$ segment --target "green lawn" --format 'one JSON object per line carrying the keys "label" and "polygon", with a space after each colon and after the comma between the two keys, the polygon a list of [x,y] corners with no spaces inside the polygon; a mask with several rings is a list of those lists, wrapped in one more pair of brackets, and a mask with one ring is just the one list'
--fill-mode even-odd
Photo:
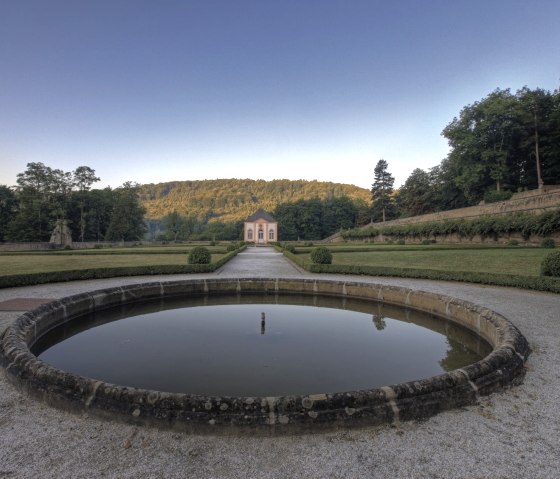
{"label": "green lawn", "polygon": [[552,250],[540,248],[499,248],[479,249],[475,248],[455,249],[433,249],[429,246],[424,251],[416,248],[407,251],[405,247],[399,250],[381,250],[365,252],[337,252],[333,248],[333,264],[382,266],[387,267],[412,268],[451,271],[485,272],[535,276],[539,276],[541,260]]}
{"label": "green lawn", "polygon": [[[102,268],[141,266],[172,265],[180,265],[187,264],[187,254],[157,254],[143,253],[132,254],[129,249],[125,254],[99,254],[91,255],[85,254],[65,255],[49,253],[41,254],[36,253],[25,255],[21,254],[13,255],[0,255],[0,276],[31,273]],[[212,263],[221,258],[223,254],[212,254]]]}

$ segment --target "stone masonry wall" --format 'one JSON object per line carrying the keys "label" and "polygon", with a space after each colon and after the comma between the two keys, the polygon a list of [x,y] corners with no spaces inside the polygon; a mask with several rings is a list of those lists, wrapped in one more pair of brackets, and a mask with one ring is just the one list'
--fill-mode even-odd
{"label": "stone masonry wall", "polygon": [[[519,213],[539,214],[549,210],[560,209],[560,185],[545,186],[542,190],[533,190],[514,194],[510,200],[440,212],[386,221],[385,223],[371,223],[363,227],[384,227],[406,225],[453,219],[472,219],[485,216]],[[513,233],[506,237],[494,238],[475,236],[471,238],[467,238],[454,234],[443,236],[438,236],[437,241],[445,243],[506,243],[511,240],[516,240],[521,244],[538,244],[543,239],[539,237],[531,237],[528,241],[519,234]],[[343,241],[341,233],[337,233],[323,241],[328,242],[338,242]],[[382,242],[386,240],[385,236],[379,235],[372,239],[376,242]],[[407,241],[419,242],[423,239],[432,239],[430,238],[407,238]],[[558,242],[560,238],[560,232],[549,235]]]}
{"label": "stone masonry wall", "polygon": [[[560,186],[548,186],[543,189],[543,191],[535,190],[514,194],[510,200],[440,212],[387,221],[382,226],[389,226],[402,225],[435,221],[439,221],[447,219],[474,218],[489,215],[500,215],[514,213],[532,213],[536,214],[541,213],[547,210],[560,208]],[[373,223],[373,225],[380,225],[380,223]]]}

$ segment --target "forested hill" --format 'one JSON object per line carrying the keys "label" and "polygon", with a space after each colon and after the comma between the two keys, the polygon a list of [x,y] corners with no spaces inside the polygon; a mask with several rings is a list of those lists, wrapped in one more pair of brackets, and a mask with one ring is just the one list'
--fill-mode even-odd
{"label": "forested hill", "polygon": [[272,213],[278,204],[318,198],[322,199],[346,196],[354,201],[370,203],[371,194],[369,190],[352,185],[327,182],[296,180],[274,180],[270,181],[243,179],[217,179],[218,180],[182,181],[141,185],[140,190],[140,199],[147,212],[146,217],[150,219],[159,219],[173,211],[185,216],[195,216],[199,219],[215,218],[226,222],[246,219],[260,207]]}

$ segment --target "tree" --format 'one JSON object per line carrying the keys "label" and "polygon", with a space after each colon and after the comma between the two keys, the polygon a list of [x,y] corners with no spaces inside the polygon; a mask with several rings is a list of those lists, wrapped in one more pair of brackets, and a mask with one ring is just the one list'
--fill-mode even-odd
{"label": "tree", "polygon": [[522,161],[521,166],[524,170],[525,175],[524,187],[541,188],[545,184],[556,184],[560,179],[560,90],[553,93],[540,89],[531,90],[525,87],[517,92],[517,97],[521,110],[523,129],[519,145]]}
{"label": "tree", "polygon": [[287,202],[277,206],[273,214],[278,223],[278,230],[279,240],[284,241],[294,241],[298,239],[297,220],[298,209],[295,203]]}
{"label": "tree", "polygon": [[446,169],[453,172],[452,181],[466,199],[467,206],[475,204],[484,198],[486,192],[503,190],[516,191],[521,189],[541,187],[543,183],[557,183],[560,179],[560,92],[550,93],[541,89],[531,90],[526,87],[513,94],[508,90],[496,90],[480,101],[463,108],[458,118],[454,119],[441,133],[448,139],[451,150],[446,160]]}
{"label": "tree", "polygon": [[378,160],[378,162],[374,170],[374,181],[371,188],[372,198],[372,221],[381,218],[384,223],[387,216],[393,216],[394,212],[391,195],[393,192],[394,177],[387,171],[388,164],[384,159]]}
{"label": "tree", "polygon": [[90,188],[92,184],[100,180],[100,178],[95,176],[95,170],[87,166],[79,166],[73,173],[73,183],[78,188],[78,192],[80,213],[79,228],[80,226],[80,239],[83,243],[86,226],[86,222],[84,213],[84,209],[86,198],[86,193]]}
{"label": "tree", "polygon": [[353,204],[355,208],[355,224],[352,226],[355,227],[365,225],[370,222],[371,214],[371,209],[369,204],[365,200],[361,199],[354,200]]}
{"label": "tree", "polygon": [[105,239],[109,241],[132,241],[141,239],[146,229],[144,222],[145,209],[140,204],[138,194],[139,185],[127,182],[121,187],[114,190],[114,200],[110,223],[106,231]]}
{"label": "tree", "polygon": [[17,175],[17,182],[16,191],[18,202],[17,215],[9,225],[7,236],[11,241],[47,241],[53,226],[53,219],[57,216],[51,200],[54,192],[54,175],[53,170],[42,163],[36,163],[28,163],[26,171]]}
{"label": "tree", "polygon": [[177,241],[178,237],[183,231],[186,224],[185,219],[175,211],[173,211],[165,216],[162,221],[164,226],[167,238],[173,238],[173,241]]}
{"label": "tree", "polygon": [[434,191],[430,174],[418,168],[413,171],[399,191],[399,200],[401,208],[404,209],[407,216],[413,216],[425,214],[434,211],[435,202]]}
{"label": "tree", "polygon": [[15,194],[7,185],[0,185],[0,242],[5,240],[9,223],[15,218],[17,203]]}
{"label": "tree", "polygon": [[[196,236],[197,239],[214,241],[241,240],[243,237],[243,221],[232,222],[212,221],[202,227],[201,231]],[[193,221],[192,217],[189,221]]]}
{"label": "tree", "polygon": [[518,181],[516,177],[515,158],[515,151],[520,131],[520,114],[518,100],[508,89],[502,90],[497,89],[482,100],[462,109],[459,118],[455,118],[444,130],[442,134],[446,137],[452,150],[448,158],[457,166],[458,174],[455,178],[455,182],[472,205],[478,203],[494,183],[496,191],[501,191],[504,187],[512,189]]}
{"label": "tree", "polygon": [[88,191],[86,196],[85,207],[87,211],[87,219],[84,238],[87,240],[101,241],[105,238],[107,230],[111,221],[112,215],[113,204],[115,200],[113,191],[109,186],[108,188]]}
{"label": "tree", "polygon": [[298,213],[297,220],[298,233],[299,239],[306,240],[318,240],[322,238],[322,229],[323,209],[321,200],[317,198],[309,200],[301,200],[297,202],[299,211]]}
{"label": "tree", "polygon": [[358,210],[357,205],[349,198],[345,196],[340,197],[335,197],[323,201],[322,211],[321,227],[322,231],[321,238],[325,238],[343,229],[349,229],[355,227]]}

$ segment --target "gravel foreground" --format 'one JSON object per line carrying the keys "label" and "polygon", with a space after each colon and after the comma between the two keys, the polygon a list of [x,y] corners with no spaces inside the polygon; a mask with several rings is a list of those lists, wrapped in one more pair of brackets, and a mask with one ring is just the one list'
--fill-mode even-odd
{"label": "gravel foreground", "polygon": [[[482,398],[478,404],[463,409],[446,412],[421,422],[405,422],[395,426],[342,430],[326,433],[268,437],[191,435],[106,421],[84,415],[76,415],[47,406],[21,393],[6,380],[3,369],[0,375],[0,478],[74,478],[78,477],[157,478],[291,478],[306,476],[320,478],[554,478],[560,475],[560,327],[560,295],[505,288],[416,280],[338,276],[329,276],[332,280],[364,281],[408,287],[458,297],[493,309],[510,319],[526,336],[533,350],[527,365],[528,372],[522,385]],[[85,291],[123,284],[162,280],[210,277],[212,275],[177,275],[165,277],[118,278],[0,290],[0,301],[17,297],[57,298]],[[0,333],[20,313],[0,312]],[[238,258],[218,273],[224,276],[240,274]],[[253,270],[252,276],[270,276],[271,269]],[[302,276],[300,272],[287,267],[281,273]],[[314,278],[326,276],[305,274]]]}

